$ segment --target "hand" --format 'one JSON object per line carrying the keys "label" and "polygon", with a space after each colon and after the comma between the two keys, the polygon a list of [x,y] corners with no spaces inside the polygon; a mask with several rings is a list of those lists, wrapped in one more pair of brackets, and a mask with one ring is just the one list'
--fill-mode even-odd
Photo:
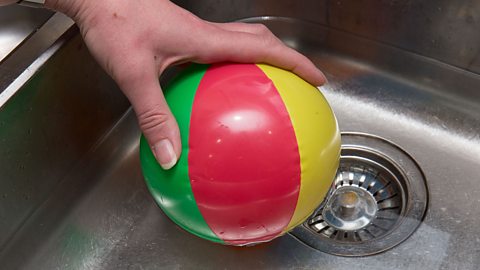
{"label": "hand", "polygon": [[152,148],[159,164],[165,169],[170,169],[176,162],[181,153],[181,144],[178,126],[164,98],[159,82],[159,76],[168,66],[185,62],[209,63],[224,61],[260,63],[261,62],[271,64],[292,71],[314,85],[322,85],[325,81],[324,75],[305,57],[294,50],[287,47],[264,26],[259,24],[227,23],[223,24],[207,22],[166,0],[143,0],[129,1],[107,0],[47,0],[46,6],[61,11],[73,18],[79,26],[87,46],[97,60],[116,82],[130,101],[137,116],[141,129]]}

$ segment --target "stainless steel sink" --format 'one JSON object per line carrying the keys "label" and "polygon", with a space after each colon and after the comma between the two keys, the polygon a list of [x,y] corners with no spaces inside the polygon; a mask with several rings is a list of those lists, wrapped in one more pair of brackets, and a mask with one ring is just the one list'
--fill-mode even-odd
{"label": "stainless steel sink", "polygon": [[[211,243],[191,235],[172,223],[157,206],[147,191],[140,168],[138,150],[140,131],[128,103],[114,84],[89,55],[75,27],[55,16],[51,18],[67,26],[52,45],[0,91],[0,241],[0,265],[5,269],[323,269],[476,269],[480,263],[480,206],[480,92],[479,59],[470,49],[480,50],[479,43],[469,46],[463,42],[479,40],[477,23],[480,7],[467,1],[431,1],[383,2],[374,7],[373,1],[363,1],[369,12],[352,2],[336,1],[227,1],[176,1],[203,17],[216,21],[238,20],[263,23],[288,44],[303,52],[326,73],[330,83],[321,88],[336,113],[342,133],[373,135],[398,147],[417,164],[428,186],[428,209],[418,229],[399,245],[375,255],[358,257],[335,256],[321,251],[294,232],[270,242],[251,247],[229,247]],[[464,28],[441,32],[447,23]],[[172,69],[162,79],[163,84],[176,72]],[[13,53],[8,61],[18,56]],[[407,175],[414,173],[405,168]]]}

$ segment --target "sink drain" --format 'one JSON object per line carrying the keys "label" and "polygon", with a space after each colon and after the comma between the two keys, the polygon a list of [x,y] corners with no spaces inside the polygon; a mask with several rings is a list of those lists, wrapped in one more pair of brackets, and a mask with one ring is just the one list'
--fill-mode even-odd
{"label": "sink drain", "polygon": [[326,237],[340,241],[351,242],[361,242],[380,237],[390,231],[395,225],[401,214],[405,199],[405,191],[401,183],[403,179],[401,174],[393,168],[387,168],[379,163],[360,156],[365,156],[366,152],[350,149],[345,149],[342,153],[349,155],[342,157],[340,167],[330,196],[324,207],[308,221],[307,226],[316,232]]}
{"label": "sink drain", "polygon": [[414,160],[405,152],[395,145],[381,138],[365,134],[345,133],[342,136],[342,145],[340,166],[327,199],[322,204],[304,224],[295,228],[291,234],[310,246],[327,253],[344,256],[362,256],[376,254],[396,246],[407,238],[416,230],[424,216],[428,200],[426,183],[422,172]]}

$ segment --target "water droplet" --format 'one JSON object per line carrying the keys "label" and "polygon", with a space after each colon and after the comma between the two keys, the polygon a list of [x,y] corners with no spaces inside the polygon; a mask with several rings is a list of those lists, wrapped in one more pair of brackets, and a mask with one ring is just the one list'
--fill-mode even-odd
{"label": "water droplet", "polygon": [[243,229],[247,227],[251,222],[249,220],[245,219],[241,219],[238,223],[239,226],[241,226],[239,227]]}

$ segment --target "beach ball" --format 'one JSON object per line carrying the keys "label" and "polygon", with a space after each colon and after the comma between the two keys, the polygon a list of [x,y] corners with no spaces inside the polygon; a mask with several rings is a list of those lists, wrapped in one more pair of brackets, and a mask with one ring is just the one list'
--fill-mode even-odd
{"label": "beach ball", "polygon": [[179,74],[165,89],[165,96],[181,131],[182,153],[177,163],[171,170],[163,170],[157,162],[145,138],[140,139],[140,160],[147,186],[156,202],[168,217],[185,230],[204,239],[228,245],[246,245],[269,241],[284,234],[307,219],[324,199],[332,183],[338,167],[340,151],[340,135],[335,117],[328,103],[319,90],[291,72],[264,64],[249,64],[224,63],[208,65],[193,64]]}

